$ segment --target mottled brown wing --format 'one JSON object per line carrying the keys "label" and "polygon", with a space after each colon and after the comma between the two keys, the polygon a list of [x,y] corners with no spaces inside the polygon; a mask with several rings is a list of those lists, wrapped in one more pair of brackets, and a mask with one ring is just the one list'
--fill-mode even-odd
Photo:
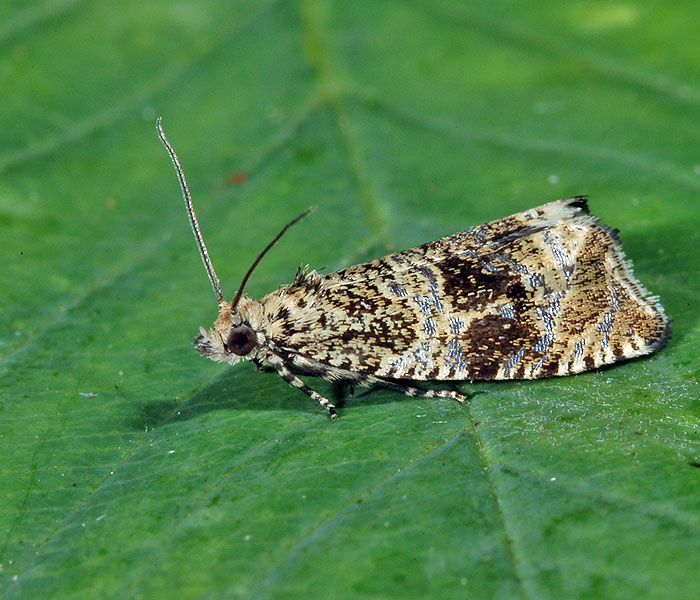
{"label": "mottled brown wing", "polygon": [[[668,322],[659,303],[634,279],[615,232],[600,224],[597,218],[588,214],[585,197],[557,201],[459,233],[425,245],[323,276],[314,273],[299,278],[284,294],[304,310],[286,312],[284,345],[278,349],[284,355],[305,358],[320,365],[365,376],[422,380],[525,379],[571,374],[658,350],[668,336]],[[305,315],[296,321],[293,314]]]}

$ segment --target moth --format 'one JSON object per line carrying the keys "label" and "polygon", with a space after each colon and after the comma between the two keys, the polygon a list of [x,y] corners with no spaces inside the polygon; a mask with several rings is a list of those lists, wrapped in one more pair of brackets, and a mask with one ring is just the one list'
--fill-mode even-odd
{"label": "moth", "polygon": [[243,292],[248,280],[263,257],[290,227],[309,213],[311,208],[288,223],[252,263],[231,303],[224,298],[199,227],[182,167],[158,120],[158,133],[175,166],[193,232],[218,302],[219,314],[211,329],[202,328],[193,343],[203,356],[233,365],[245,360],[276,370],[283,379],[318,402],[336,420],[338,412],[330,401],[305,384],[297,374],[306,374],[360,386],[376,384],[410,396],[453,398],[463,403],[466,397],[450,389],[428,390],[413,386],[411,382],[532,379],[569,375],[660,350],[670,335],[669,322],[660,303],[633,276],[631,263],[625,259],[616,230],[610,229],[590,213],[584,195],[556,201],[472,228],[421,246],[328,274],[299,268],[293,281],[255,301]]}

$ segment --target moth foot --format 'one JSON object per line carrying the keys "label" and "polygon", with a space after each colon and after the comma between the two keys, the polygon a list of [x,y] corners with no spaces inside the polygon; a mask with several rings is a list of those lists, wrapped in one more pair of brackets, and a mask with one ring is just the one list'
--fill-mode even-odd
{"label": "moth foot", "polygon": [[466,396],[463,395],[457,392],[453,392],[452,398],[453,398],[457,401],[462,404],[465,404],[467,400]]}

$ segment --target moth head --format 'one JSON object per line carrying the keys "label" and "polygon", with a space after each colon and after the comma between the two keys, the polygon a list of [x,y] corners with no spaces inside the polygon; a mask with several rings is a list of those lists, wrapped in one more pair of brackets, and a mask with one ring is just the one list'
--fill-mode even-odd
{"label": "moth head", "polygon": [[240,311],[231,309],[231,305],[227,304],[221,307],[219,316],[210,330],[200,327],[200,335],[195,338],[194,345],[201,354],[215,361],[235,364],[241,360],[249,360],[256,357],[260,348],[265,345],[265,335],[257,333],[260,329],[260,317],[262,313],[262,305],[244,295],[241,299]]}

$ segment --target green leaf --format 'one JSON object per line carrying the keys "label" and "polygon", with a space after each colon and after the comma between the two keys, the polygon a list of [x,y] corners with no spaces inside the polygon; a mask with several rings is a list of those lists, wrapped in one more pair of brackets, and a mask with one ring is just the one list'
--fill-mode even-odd
{"label": "green leaf", "polygon": [[[699,336],[700,48],[698,3],[491,2],[253,1],[102,2],[13,0],[0,5],[0,233],[0,595],[6,598],[670,598],[695,598],[700,584],[700,451]],[[232,368],[205,361],[190,346],[198,327],[214,320],[217,308],[191,238],[174,173],[154,129],[157,114],[179,154],[193,192],[202,228],[227,298],[232,296],[247,266],[284,223],[313,203],[320,208],[287,234],[256,271],[247,290],[255,298],[291,280],[299,263],[333,270],[563,197],[588,193],[593,212],[619,230],[639,280],[658,295],[675,324],[669,347],[652,357],[565,379],[460,385],[472,402],[412,399],[381,390],[345,398],[336,424],[313,402],[272,373],[256,373],[249,364]],[[307,384],[341,402],[344,390],[309,377]]]}

